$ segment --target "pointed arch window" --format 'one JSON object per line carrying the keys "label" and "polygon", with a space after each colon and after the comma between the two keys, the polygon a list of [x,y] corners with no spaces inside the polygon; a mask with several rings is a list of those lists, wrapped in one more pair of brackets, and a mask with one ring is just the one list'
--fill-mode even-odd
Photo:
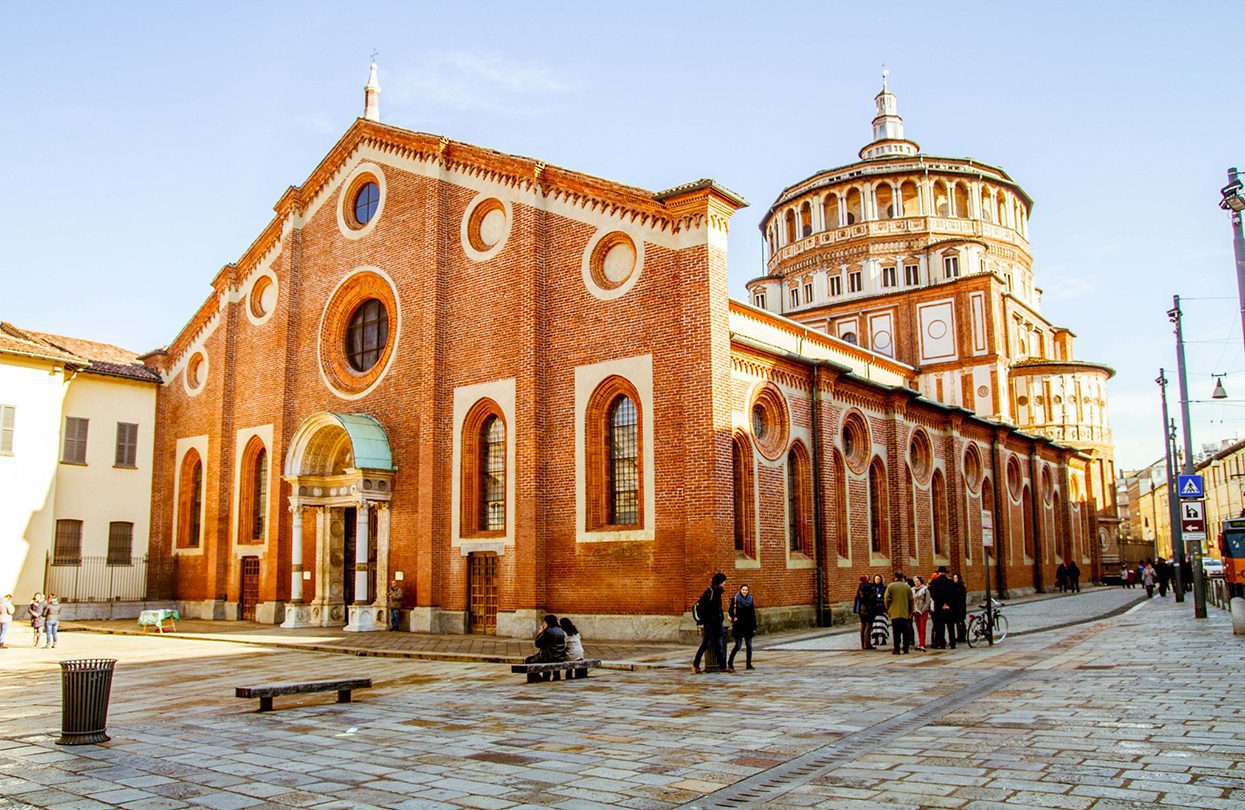
{"label": "pointed arch window", "polygon": [[203,463],[196,449],[190,449],[183,458],[179,474],[179,493],[178,546],[184,548],[199,548],[201,540],[201,516],[203,500]]}
{"label": "pointed arch window", "polygon": [[842,455],[837,448],[832,448],[831,452],[834,488],[835,504],[834,508],[837,546],[837,553],[840,558],[850,559],[850,547],[848,513],[848,490],[847,469]]}
{"label": "pointed arch window", "polygon": [[932,500],[933,536],[933,553],[935,557],[947,557],[948,521],[948,510],[945,481],[941,470],[936,470],[933,474],[930,491]]}
{"label": "pointed arch window", "polygon": [[787,455],[788,534],[788,547],[790,552],[812,556],[811,493],[810,468],[808,456],[802,443],[797,441],[792,446]]}
{"label": "pointed arch window", "polygon": [[886,505],[887,494],[886,489],[886,474],[880,459],[875,458],[869,468],[868,476],[869,492],[870,526],[870,549],[873,554],[888,557],[887,531],[886,516],[887,512]]}
{"label": "pointed arch window", "polygon": [[587,435],[586,440],[588,468],[586,521],[590,530],[638,528],[643,525],[643,494],[642,487],[644,458],[642,450],[643,420],[638,392],[630,382],[618,376],[610,376],[598,386],[589,401],[586,417]]}
{"label": "pointed arch window", "polygon": [[732,448],[734,516],[734,546],[736,555],[756,559],[755,539],[755,496],[753,466],[753,450],[747,438],[740,432],[733,437]]}
{"label": "pointed arch window", "polygon": [[507,518],[506,487],[507,427],[500,407],[493,399],[485,398],[477,402],[468,413],[462,428],[460,497],[461,501],[460,523],[462,536],[500,536],[505,533]]}

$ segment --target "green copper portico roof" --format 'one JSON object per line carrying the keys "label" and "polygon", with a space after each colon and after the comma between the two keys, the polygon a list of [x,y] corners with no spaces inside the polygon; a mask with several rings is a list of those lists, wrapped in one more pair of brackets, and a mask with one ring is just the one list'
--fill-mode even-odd
{"label": "green copper portico roof", "polygon": [[379,421],[370,416],[359,414],[330,413],[332,417],[342,425],[350,439],[354,456],[354,464],[357,469],[367,469],[389,471],[394,470],[390,446],[384,430]]}

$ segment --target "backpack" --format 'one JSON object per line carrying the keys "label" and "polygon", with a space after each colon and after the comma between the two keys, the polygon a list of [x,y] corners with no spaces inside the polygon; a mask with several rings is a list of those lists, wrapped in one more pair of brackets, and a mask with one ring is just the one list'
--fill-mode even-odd
{"label": "backpack", "polygon": [[708,611],[708,600],[712,595],[712,588],[705,591],[700,598],[692,607],[691,613],[693,619],[697,625],[703,625],[705,622],[705,618]]}

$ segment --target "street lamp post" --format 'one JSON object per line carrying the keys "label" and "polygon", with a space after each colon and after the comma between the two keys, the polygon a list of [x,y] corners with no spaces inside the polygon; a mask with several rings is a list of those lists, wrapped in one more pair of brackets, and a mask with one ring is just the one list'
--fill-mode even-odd
{"label": "street lamp post", "polygon": [[[1166,391],[1167,380],[1164,369],[1160,369],[1160,374],[1156,381],[1159,385],[1161,390],[1166,477],[1167,483],[1169,522],[1175,566],[1175,597],[1177,602],[1184,602],[1183,574],[1182,570],[1184,559],[1183,538],[1179,536],[1181,530],[1174,467]],[[1157,523],[1155,531],[1157,557]]]}
{"label": "street lamp post", "polygon": [[[1169,319],[1174,323],[1177,342],[1178,381],[1179,385],[1184,453],[1183,466],[1185,475],[1195,474],[1190,424],[1189,401],[1180,302],[1180,298],[1177,294],[1173,299],[1173,307],[1168,313]],[[1194,544],[1192,565],[1195,618],[1207,618],[1203,580],[1201,542]],[[1180,494],[1169,492],[1169,499],[1174,495],[1178,499]],[[1185,545],[1182,533],[1181,544]]]}
{"label": "street lamp post", "polygon": [[1233,240],[1238,288],[1238,296],[1241,312],[1243,338],[1245,338],[1245,234],[1242,230],[1242,212],[1245,212],[1245,198],[1242,194],[1243,185],[1236,167],[1228,169],[1228,185],[1221,189],[1220,208],[1229,212],[1233,231]]}

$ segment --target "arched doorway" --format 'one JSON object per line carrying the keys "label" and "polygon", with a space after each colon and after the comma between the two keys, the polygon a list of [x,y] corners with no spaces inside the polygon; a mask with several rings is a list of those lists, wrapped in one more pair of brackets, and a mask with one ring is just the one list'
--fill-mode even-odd
{"label": "arched doorway", "polygon": [[291,592],[283,627],[342,626],[348,631],[385,630],[388,619],[387,589],[390,524],[389,502],[391,497],[394,469],[388,440],[380,423],[371,416],[322,412],[306,418],[292,437],[286,459],[284,479],[291,487]]}

